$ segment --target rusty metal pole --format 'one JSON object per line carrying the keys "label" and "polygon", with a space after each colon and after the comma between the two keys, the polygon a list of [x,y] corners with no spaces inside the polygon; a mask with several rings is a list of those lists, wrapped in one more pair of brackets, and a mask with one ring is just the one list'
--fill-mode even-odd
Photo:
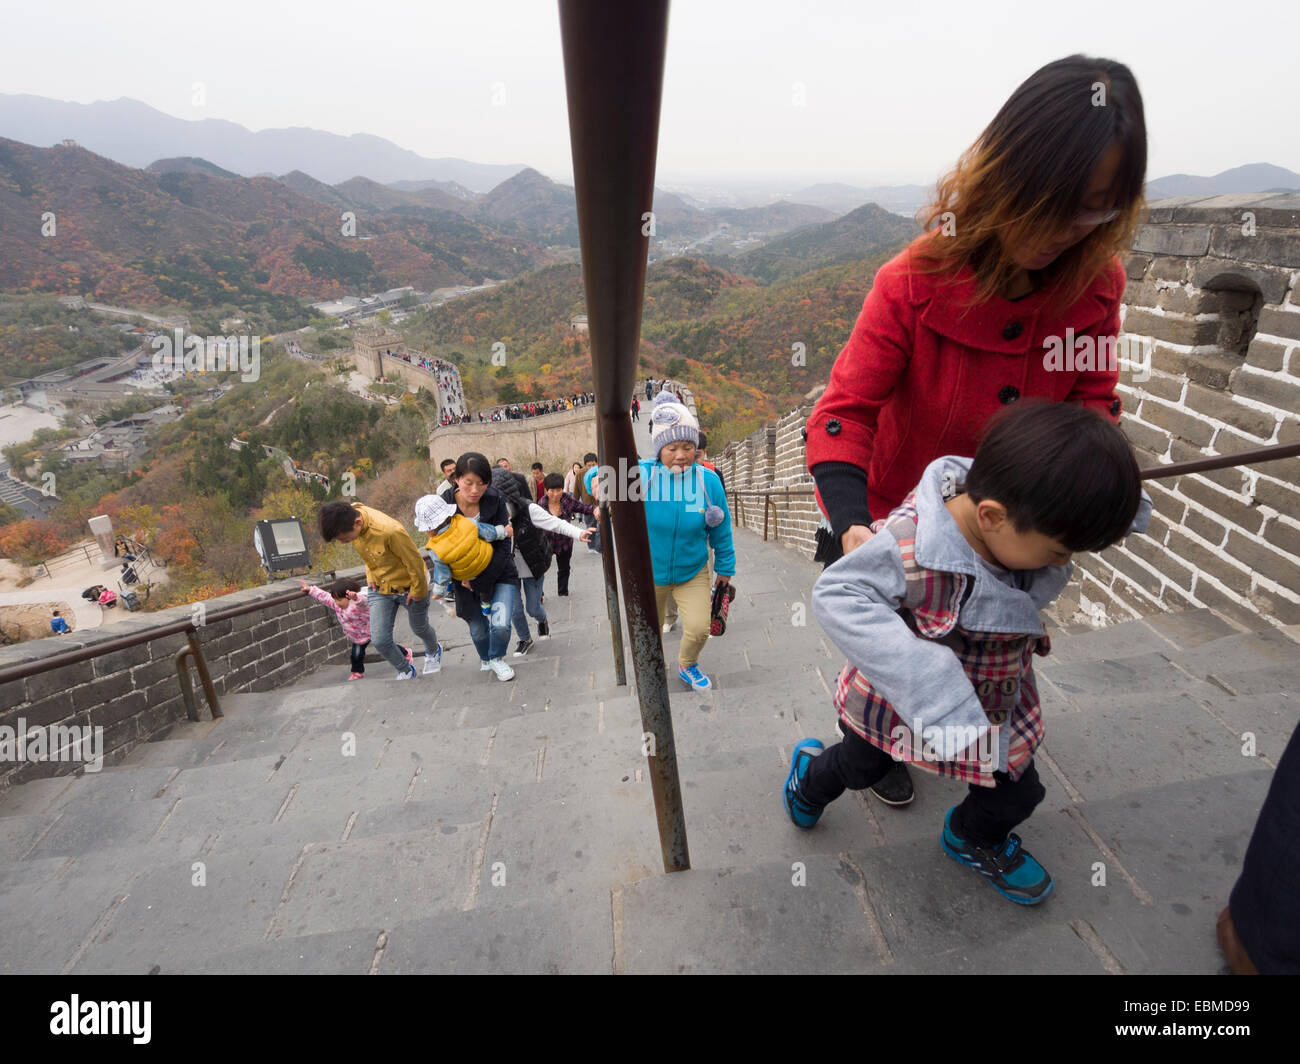
{"label": "rusty metal pole", "polygon": [[630,642],[644,730],[654,741],[648,765],[665,871],[689,869],[686,832],[644,508],[628,489],[639,482],[638,455],[627,403],[635,385],[667,32],[668,0],[642,0],[634,4],[617,4],[602,0],[558,0],[584,281],[594,373],[600,460],[615,471],[614,498],[630,500],[610,508],[618,566],[622,578]]}

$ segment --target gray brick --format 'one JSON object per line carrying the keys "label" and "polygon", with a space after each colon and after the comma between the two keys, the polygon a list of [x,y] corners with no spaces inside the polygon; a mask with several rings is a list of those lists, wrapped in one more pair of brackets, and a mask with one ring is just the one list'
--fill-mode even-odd
{"label": "gray brick", "polygon": [[1185,403],[1189,409],[1230,425],[1244,433],[1258,438],[1261,445],[1272,437],[1277,421],[1276,416],[1253,409],[1233,400],[1231,396],[1220,391],[1189,383]]}
{"label": "gray brick", "polygon": [[1125,333],[1142,336],[1188,346],[1210,345],[1218,340],[1222,323],[1213,319],[1200,321],[1157,315],[1142,309],[1131,307],[1124,317],[1123,328]]}
{"label": "gray brick", "polygon": [[1152,255],[1130,252],[1126,258],[1126,270],[1129,280],[1141,280],[1144,276],[1152,261]]}
{"label": "gray brick", "polygon": [[1262,370],[1274,372],[1282,370],[1284,365],[1286,350],[1285,346],[1277,343],[1257,338],[1251,341],[1247,351],[1246,364]]}
{"label": "gray brick", "polygon": [[1273,582],[1300,593],[1300,564],[1259,544],[1234,530],[1229,536],[1226,553],[1252,567],[1253,571],[1265,575]]}
{"label": "gray brick", "polygon": [[176,668],[174,663],[170,658],[154,659],[149,664],[138,666],[132,669],[130,674],[133,684],[138,688],[143,689],[167,677],[176,675]]}
{"label": "gray brick", "polygon": [[21,716],[29,726],[43,726],[69,719],[75,714],[70,693],[62,691],[39,700],[5,712],[0,715],[0,725],[16,726],[15,722],[17,717]]}
{"label": "gray brick", "polygon": [[1211,230],[1208,226],[1150,225],[1141,228],[1132,246],[1135,251],[1151,253],[1157,255],[1204,256],[1210,247]]}
{"label": "gray brick", "polygon": [[1227,525],[1223,522],[1194,509],[1189,509],[1182,526],[1216,546],[1222,546],[1225,540],[1227,532]]}
{"label": "gray brick", "polygon": [[92,661],[83,661],[27,677],[24,682],[25,686],[25,701],[36,701],[48,695],[67,690],[90,681],[94,678]]}
{"label": "gray brick", "polygon": [[1180,478],[1175,486],[1179,492],[1247,531],[1258,532],[1262,521],[1262,515],[1258,509],[1234,496],[1218,490],[1196,473]]}
{"label": "gray brick", "polygon": [[1194,573],[1192,568],[1179,559],[1160,544],[1146,535],[1133,535],[1125,538],[1124,545],[1129,551],[1157,569],[1165,578],[1187,591],[1191,590]]}
{"label": "gray brick", "polygon": [[1101,552],[1101,555],[1109,565],[1120,573],[1122,578],[1127,578],[1153,595],[1157,594],[1161,585],[1161,580],[1116,547],[1110,547]]}
{"label": "gray brick", "polygon": [[1300,491],[1296,490],[1300,482],[1300,458],[1293,458],[1282,461],[1263,464],[1258,469],[1285,483],[1281,484],[1261,478],[1256,483],[1255,497],[1258,501],[1294,518],[1300,519]]}
{"label": "gray brick", "polygon": [[1300,624],[1300,604],[1273,592],[1262,586],[1255,589],[1250,596],[1251,600],[1259,606],[1261,613],[1286,625]]}
{"label": "gray brick", "polygon": [[1119,424],[1121,429],[1130,442],[1157,455],[1167,452],[1169,444],[1169,438],[1167,434],[1138,422],[1132,418],[1122,418]]}
{"label": "gray brick", "polygon": [[1228,390],[1232,372],[1240,365],[1238,361],[1225,355],[1206,353],[1191,354],[1175,351],[1158,342],[1154,347],[1152,355],[1152,365],[1154,369],[1186,378],[1210,388]]}
{"label": "gray brick", "polygon": [[1294,341],[1300,341],[1300,312],[1294,310],[1288,311],[1266,307],[1260,310],[1258,332],[1262,334],[1279,337]]}
{"label": "gray brick", "polygon": [[1300,409],[1300,379],[1272,378],[1240,370],[1233,372],[1230,385],[1233,392],[1272,406],[1285,413],[1291,414]]}
{"label": "gray brick", "polygon": [[1300,529],[1282,522],[1276,517],[1267,522],[1263,530],[1263,538],[1273,546],[1296,558],[1300,558]]}
{"label": "gray brick", "polygon": [[95,706],[88,711],[89,719],[92,725],[107,727],[138,714],[146,708],[147,703],[143,692],[131,691],[126,694]]}
{"label": "gray brick", "polygon": [[1153,521],[1158,524],[1162,520],[1166,523],[1162,526],[1166,531],[1172,525],[1179,525],[1187,509],[1187,503],[1173,494],[1169,483],[1155,480],[1147,480],[1144,485],[1153,502]]}
{"label": "gray brick", "polygon": [[107,676],[150,661],[150,652],[147,643],[91,659],[95,677]]}
{"label": "gray brick", "polygon": [[1203,447],[1209,444],[1214,435],[1214,427],[1206,421],[1201,420],[1177,408],[1165,406],[1155,402],[1143,402],[1141,415],[1144,420],[1166,430],[1193,445]]}
{"label": "gray brick", "polygon": [[[1262,264],[1287,268],[1294,268],[1296,260],[1295,234],[1287,232],[1258,229],[1253,236],[1243,234],[1240,227],[1215,228],[1211,244],[1215,256],[1235,259],[1254,264]],[[1281,302],[1280,296],[1274,299],[1274,293],[1270,293],[1265,297],[1269,303]]]}
{"label": "gray brick", "polygon": [[129,673],[123,672],[71,689],[74,710],[90,709],[108,702],[133,690]]}
{"label": "gray brick", "polygon": [[1174,281],[1181,282],[1186,280],[1190,271],[1191,263],[1188,259],[1171,257],[1155,257],[1148,271],[1149,278],[1153,280]]}
{"label": "gray brick", "polygon": [[[1261,619],[1258,610],[1248,606],[1244,607],[1220,591],[1207,581],[1198,580],[1194,593],[1195,598],[1205,605],[1238,623],[1250,628],[1258,628]],[[1230,586],[1234,586],[1244,594],[1245,588],[1244,577],[1235,580]]]}
{"label": "gray brick", "polygon": [[[1181,399],[1185,385],[1184,379],[1177,377],[1160,377],[1152,375],[1145,380],[1128,384],[1137,392],[1139,400],[1146,395],[1152,395],[1175,402]],[[1133,375],[1134,371],[1121,369],[1121,381],[1127,383],[1127,379]]]}
{"label": "gray brick", "polygon": [[1203,546],[1192,539],[1180,529],[1176,528],[1170,532],[1169,548],[1175,555],[1185,560],[1198,569],[1209,574],[1226,586],[1240,588],[1243,593],[1249,582],[1249,573],[1239,566],[1229,562],[1225,554],[1231,555],[1231,550],[1221,553]]}

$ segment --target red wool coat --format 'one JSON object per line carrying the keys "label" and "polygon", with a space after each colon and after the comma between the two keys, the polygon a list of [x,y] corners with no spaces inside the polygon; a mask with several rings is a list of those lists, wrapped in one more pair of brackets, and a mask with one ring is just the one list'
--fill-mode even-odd
{"label": "red wool coat", "polygon": [[910,248],[879,269],[857,322],[806,425],[808,470],[826,462],[849,462],[867,471],[869,508],[874,519],[887,515],[913,489],[929,462],[943,455],[973,456],[989,418],[1005,404],[1027,396],[1085,404],[1117,421],[1122,407],[1115,391],[1119,371],[1104,364],[1094,371],[1047,369],[1044,362],[1053,338],[1063,345],[1068,327],[1074,330],[1076,350],[1083,351],[1082,337],[1113,337],[1119,332],[1119,311],[1126,280],[1126,269],[1116,256],[1082,296],[1064,311],[1049,311],[1044,290],[1015,301],[997,298],[962,313],[977,287],[973,270],[966,266],[951,284],[941,275],[926,275],[909,269]]}

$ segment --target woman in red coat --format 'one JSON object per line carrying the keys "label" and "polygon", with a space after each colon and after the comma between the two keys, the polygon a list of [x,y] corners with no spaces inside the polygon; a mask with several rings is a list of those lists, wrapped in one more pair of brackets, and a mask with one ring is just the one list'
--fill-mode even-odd
{"label": "woman in red coat", "polygon": [[[978,139],[938,184],[936,199],[924,212],[927,232],[879,270],[854,329],[806,425],[807,460],[824,514],[816,559],[828,564],[871,538],[870,524],[896,507],[932,460],[947,454],[973,456],[988,419],[1002,406],[1026,396],[1081,403],[1116,421],[1121,411],[1113,346],[1127,274],[1118,256],[1130,247],[1142,213],[1147,149],[1142,99],[1132,72],[1119,62],[1076,55],[1043,66],[1017,88]],[[908,804],[914,795],[903,763],[871,790],[890,805]]]}

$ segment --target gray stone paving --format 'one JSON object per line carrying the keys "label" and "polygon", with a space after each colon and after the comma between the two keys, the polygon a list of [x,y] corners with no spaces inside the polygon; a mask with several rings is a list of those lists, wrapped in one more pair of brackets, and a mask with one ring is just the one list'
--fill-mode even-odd
{"label": "gray stone paving", "polygon": [[[433,611],[445,649],[442,674],[402,683],[378,660],[360,683],[348,683],[344,645],[287,689],[227,697],[223,720],[180,724],[115,768],[77,778],[40,779],[0,794],[0,972],[441,973],[528,972],[1212,973],[1221,970],[1213,923],[1235,878],[1276,759],[1300,716],[1300,661],[1293,632],[1248,633],[1208,611],[1154,617],[1094,632],[1053,630],[1053,655],[1039,662],[1049,735],[1038,763],[1048,797],[1020,834],[1057,880],[1053,897],[1036,909],[1012,905],[939,850],[942,817],[964,787],[916,772],[917,801],[894,810],[865,795],[845,794],[808,834],[793,829],[779,796],[793,743],[809,735],[835,742],[830,694],[842,661],[805,606],[819,567],[739,531],[738,600],[725,637],[710,641],[701,660],[717,687],[704,695],[669,682],[693,869],[663,874],[634,691],[615,685],[597,557],[578,548],[571,598],[548,597],[553,637],[519,660],[510,685],[481,672],[463,624]],[[1244,756],[1245,732],[1254,735],[1255,756]],[[680,636],[664,637],[670,663]]]}

